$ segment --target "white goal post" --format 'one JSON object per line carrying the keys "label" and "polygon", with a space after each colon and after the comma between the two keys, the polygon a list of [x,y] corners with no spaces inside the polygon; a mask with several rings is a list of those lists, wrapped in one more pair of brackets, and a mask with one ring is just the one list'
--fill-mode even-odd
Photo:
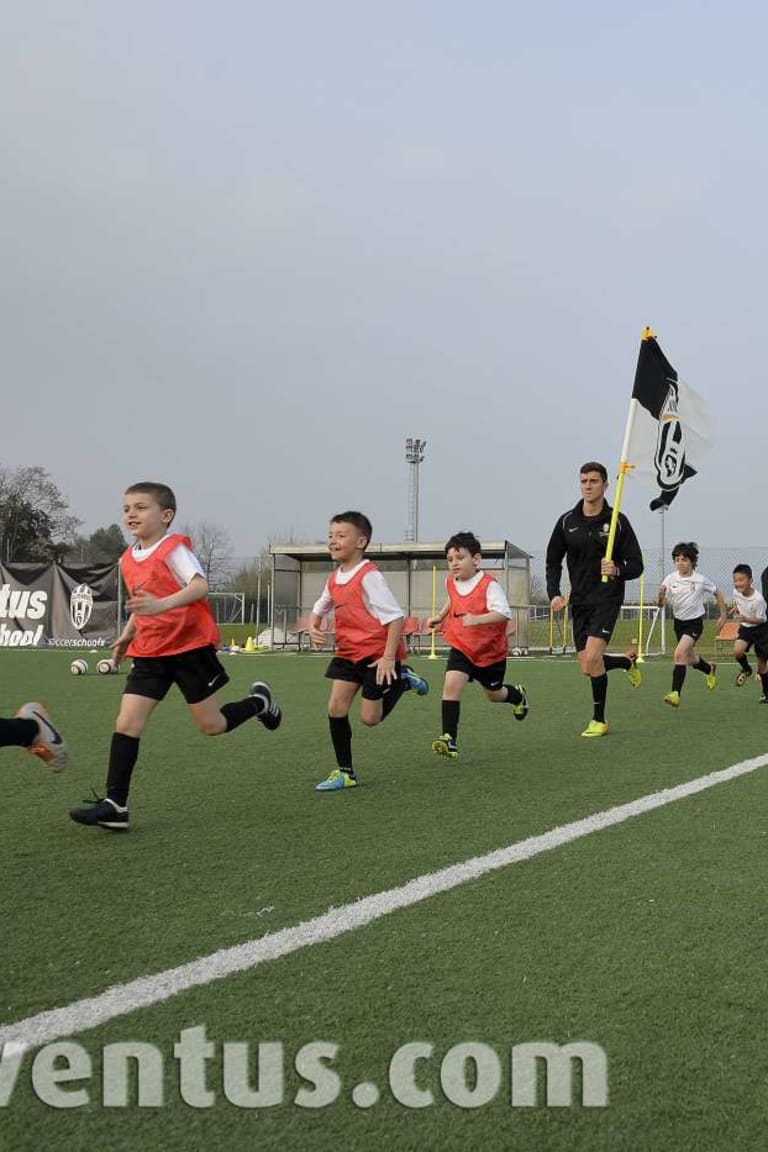
{"label": "white goal post", "polygon": [[245,624],[245,593],[229,591],[208,592],[208,599],[214,618],[219,625],[234,624]]}

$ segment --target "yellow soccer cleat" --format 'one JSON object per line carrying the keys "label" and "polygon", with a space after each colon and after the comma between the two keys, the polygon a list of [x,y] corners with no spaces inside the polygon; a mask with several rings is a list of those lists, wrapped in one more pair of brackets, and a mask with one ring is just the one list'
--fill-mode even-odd
{"label": "yellow soccer cleat", "polygon": [[664,703],[674,708],[679,708],[680,704],[680,695],[678,691],[670,691],[664,698]]}
{"label": "yellow soccer cleat", "polygon": [[432,750],[437,754],[447,759],[457,759],[458,752],[455,738],[448,733],[446,733],[441,736],[432,742]]}
{"label": "yellow soccer cleat", "polygon": [[609,731],[607,723],[600,722],[593,719],[581,734],[584,737],[590,738],[601,737],[607,735]]}
{"label": "yellow soccer cleat", "polygon": [[637,656],[637,652],[630,651],[625,654],[630,661],[630,667],[627,671],[628,678],[631,686],[635,688],[639,687],[642,682],[642,674],[636,663]]}
{"label": "yellow soccer cleat", "polygon": [[705,682],[707,689],[711,691],[715,689],[717,685],[716,672],[717,665],[713,662],[711,665],[711,671],[707,674]]}

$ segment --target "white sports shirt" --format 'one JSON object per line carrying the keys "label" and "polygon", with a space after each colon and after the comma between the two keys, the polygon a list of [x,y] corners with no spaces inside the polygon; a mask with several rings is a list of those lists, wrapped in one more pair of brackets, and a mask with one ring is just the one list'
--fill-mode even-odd
{"label": "white sports shirt", "polygon": [[[765,599],[755,588],[750,596],[746,596],[734,589],[733,594],[733,599],[741,615],[756,618],[761,624],[766,621],[768,611]],[[742,621],[739,626],[746,628],[755,627],[756,625],[746,623]]]}
{"label": "white sports shirt", "polygon": [[689,576],[682,576],[676,571],[667,575],[661,583],[666,591],[666,603],[671,609],[674,618],[681,620],[694,620],[704,615],[704,595],[716,593],[717,588],[713,581],[701,573],[694,570]]}

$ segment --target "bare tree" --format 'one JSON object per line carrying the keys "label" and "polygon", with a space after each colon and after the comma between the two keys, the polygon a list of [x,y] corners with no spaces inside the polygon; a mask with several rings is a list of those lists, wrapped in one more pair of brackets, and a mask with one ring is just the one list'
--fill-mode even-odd
{"label": "bare tree", "polygon": [[178,531],[190,537],[192,541],[194,550],[202,566],[205,577],[212,589],[228,581],[230,573],[233,550],[228,532],[221,525],[205,521],[193,526],[185,525],[180,526]]}
{"label": "bare tree", "polygon": [[74,543],[81,521],[70,512],[67,501],[55,483],[42,466],[25,466],[14,469],[0,468],[0,536],[2,540],[2,554],[5,559],[22,558],[22,554],[28,554],[30,558],[56,558]]}

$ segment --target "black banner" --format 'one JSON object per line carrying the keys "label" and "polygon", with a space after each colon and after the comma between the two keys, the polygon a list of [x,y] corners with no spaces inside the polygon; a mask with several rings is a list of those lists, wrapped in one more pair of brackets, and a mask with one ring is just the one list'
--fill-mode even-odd
{"label": "black banner", "polygon": [[0,647],[38,647],[48,645],[67,647],[87,646],[92,647],[103,646],[114,640],[118,630],[118,564],[60,564],[12,563],[0,566]]}

